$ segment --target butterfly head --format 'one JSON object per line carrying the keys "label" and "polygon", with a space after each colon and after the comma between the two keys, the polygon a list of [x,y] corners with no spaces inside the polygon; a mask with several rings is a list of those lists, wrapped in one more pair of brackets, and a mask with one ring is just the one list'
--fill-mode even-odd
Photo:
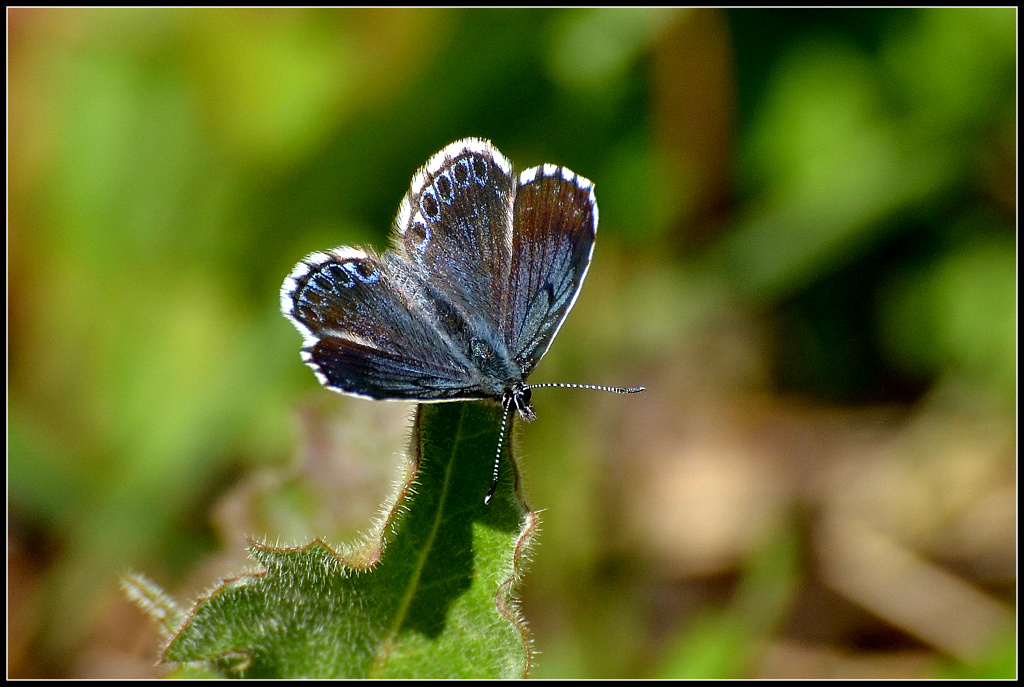
{"label": "butterfly head", "polygon": [[523,420],[529,422],[535,420],[537,416],[531,404],[532,392],[530,387],[521,382],[517,382],[505,390],[502,397],[502,405],[506,415],[513,409],[517,411]]}

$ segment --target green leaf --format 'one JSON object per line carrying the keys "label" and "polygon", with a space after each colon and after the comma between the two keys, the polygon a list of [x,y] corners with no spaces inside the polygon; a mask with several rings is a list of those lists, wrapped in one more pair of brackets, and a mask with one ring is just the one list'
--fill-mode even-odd
{"label": "green leaf", "polygon": [[500,408],[490,403],[445,403],[419,406],[413,430],[408,474],[380,522],[362,543],[338,552],[320,539],[300,548],[278,548],[253,542],[249,552],[262,569],[225,581],[197,604],[163,653],[164,662],[212,662],[219,670],[248,677],[383,678],[497,678],[526,677],[531,661],[531,644],[512,594],[538,517],[527,509],[518,491],[518,475],[509,450],[504,451],[499,489],[489,505],[484,505],[500,423]]}

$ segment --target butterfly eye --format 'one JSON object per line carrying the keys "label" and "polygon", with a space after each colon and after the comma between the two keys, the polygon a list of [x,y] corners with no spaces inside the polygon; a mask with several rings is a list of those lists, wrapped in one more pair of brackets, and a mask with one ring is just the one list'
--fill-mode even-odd
{"label": "butterfly eye", "polygon": [[520,393],[516,395],[516,405],[518,410],[523,410],[530,405],[532,397],[532,392],[530,388],[524,388]]}

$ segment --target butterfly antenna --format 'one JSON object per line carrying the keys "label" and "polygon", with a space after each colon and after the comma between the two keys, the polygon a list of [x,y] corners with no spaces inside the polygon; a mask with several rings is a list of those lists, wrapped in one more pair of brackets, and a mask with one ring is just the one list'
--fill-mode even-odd
{"label": "butterfly antenna", "polygon": [[[494,464],[491,486],[484,500],[485,505],[489,504],[496,491],[498,483],[501,453],[505,437],[508,419],[512,411],[516,406],[512,398],[503,401],[504,412],[500,429],[498,444]],[[585,389],[603,391],[621,394],[631,394],[645,391],[645,387],[617,387],[598,385],[571,383],[544,383],[523,386],[524,389],[547,388],[551,387],[577,389]]]}
{"label": "butterfly antenna", "polygon": [[585,389],[603,391],[621,394],[626,394],[639,393],[645,391],[645,387],[615,387],[598,385],[571,383],[543,383],[539,384],[532,384],[527,386],[528,389],[558,387],[558,388]]}
{"label": "butterfly antenna", "polygon": [[505,435],[508,418],[513,407],[513,403],[506,403],[504,410],[503,417],[500,429],[499,437],[493,469],[492,482],[489,490],[484,500],[484,504],[488,505],[495,493],[498,485],[501,453]]}

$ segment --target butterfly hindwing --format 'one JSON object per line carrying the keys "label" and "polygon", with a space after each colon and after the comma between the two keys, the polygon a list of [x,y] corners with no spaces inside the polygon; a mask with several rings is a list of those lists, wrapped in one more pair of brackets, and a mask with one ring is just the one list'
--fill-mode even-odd
{"label": "butterfly hindwing", "polygon": [[419,304],[425,299],[417,290],[417,282],[403,277],[401,266],[394,254],[378,257],[356,248],[342,247],[331,251],[312,254],[298,264],[282,286],[282,309],[304,335],[303,358],[324,385],[337,391],[375,398],[399,398],[425,400],[472,396],[471,389],[478,385],[470,365],[434,325]]}

